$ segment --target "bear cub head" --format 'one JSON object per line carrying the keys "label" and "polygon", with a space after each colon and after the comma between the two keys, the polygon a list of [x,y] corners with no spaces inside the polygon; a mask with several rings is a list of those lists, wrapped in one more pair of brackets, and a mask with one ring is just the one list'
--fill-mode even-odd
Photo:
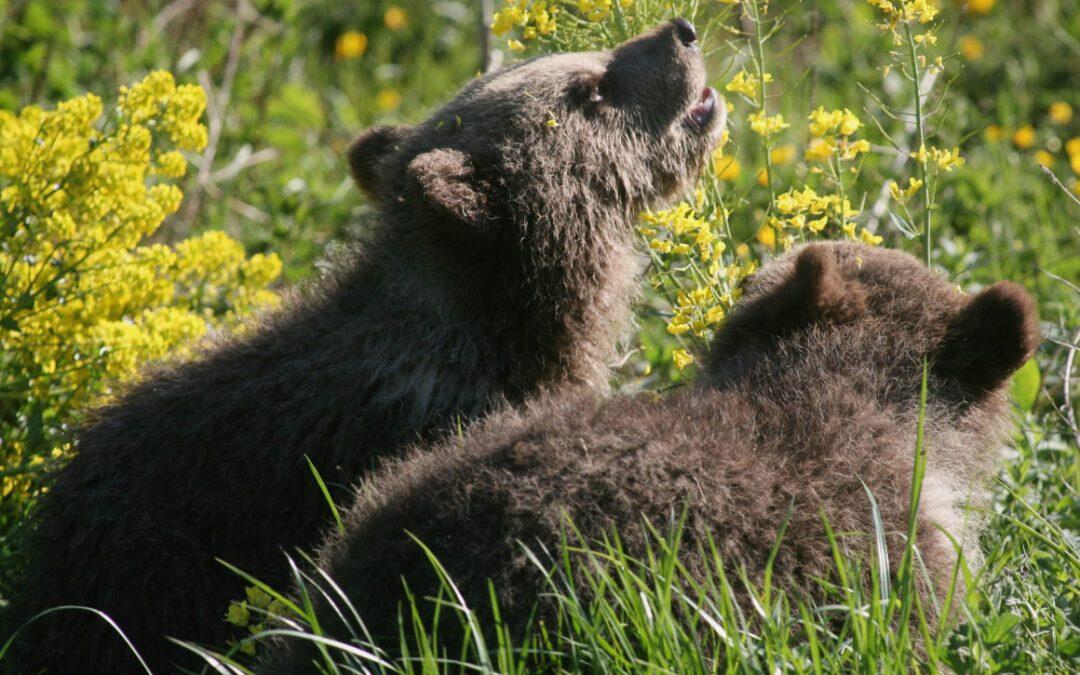
{"label": "bear cub head", "polygon": [[387,216],[414,223],[433,223],[440,245],[501,241],[509,247],[527,247],[550,257],[570,239],[628,237],[630,222],[640,210],[686,187],[697,177],[727,118],[724,103],[706,83],[704,61],[690,23],[679,18],[604,52],[554,54],[530,59],[473,81],[428,120],[414,126],[378,126],[362,134],[347,152],[353,178]]}
{"label": "bear cub head", "polygon": [[1005,402],[1004,393],[1010,377],[1033,354],[1040,341],[1035,303],[1020,285],[1003,280],[969,296],[907,253],[846,242],[808,245],[795,250],[748,279],[739,308],[717,334],[710,357],[709,376],[717,383],[739,383],[749,379],[770,379],[772,385],[811,391],[839,379],[876,399],[880,405],[908,414],[917,409],[922,387],[923,362],[928,363],[929,402],[936,412],[955,420],[971,413],[998,414]]}

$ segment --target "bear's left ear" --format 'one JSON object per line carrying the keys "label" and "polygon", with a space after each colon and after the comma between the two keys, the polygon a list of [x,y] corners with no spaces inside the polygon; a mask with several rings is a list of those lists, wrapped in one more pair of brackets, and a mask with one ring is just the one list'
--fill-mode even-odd
{"label": "bear's left ear", "polygon": [[1035,301],[1021,286],[1013,282],[1003,281],[990,286],[974,296],[952,321],[934,362],[934,368],[940,375],[958,382],[973,395],[981,395],[1000,386],[1035,353],[1040,341]]}
{"label": "bear's left ear", "polygon": [[839,268],[833,254],[827,246],[811,244],[802,249],[797,255],[792,272],[774,288],[737,309],[728,319],[717,334],[714,346],[718,352],[757,336],[783,336],[815,323],[846,323],[857,319],[865,310],[867,293],[865,287],[856,280],[846,279]]}
{"label": "bear's left ear", "polygon": [[364,132],[352,142],[346,152],[346,158],[352,175],[359,188],[373,199],[378,199],[381,186],[378,171],[378,164],[380,160],[394,150],[407,134],[408,126],[376,126]]}
{"label": "bear's left ear", "polygon": [[479,181],[472,160],[464,152],[454,149],[437,149],[417,155],[408,166],[408,174],[414,179],[425,202],[437,211],[471,225],[480,225],[487,219],[488,201]]}

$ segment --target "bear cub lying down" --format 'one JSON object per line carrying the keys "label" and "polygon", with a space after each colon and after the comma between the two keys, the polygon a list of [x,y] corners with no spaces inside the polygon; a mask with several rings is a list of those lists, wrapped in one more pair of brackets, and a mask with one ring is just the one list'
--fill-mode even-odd
{"label": "bear cub lying down", "polygon": [[[361,489],[342,536],[332,535],[317,560],[344,591],[379,644],[394,650],[404,580],[424,611],[439,587],[427,557],[409,533],[431,548],[474,611],[491,607],[487,582],[493,581],[502,617],[517,629],[528,619],[545,585],[542,574],[522,549],[557,551],[566,515],[586,538],[600,537],[617,527],[628,554],[642,557],[647,534],[641,519],[660,527],[687,508],[681,560],[694,575],[707,569],[697,546],[712,537],[729,570],[744,564],[750,579],[758,583],[784,519],[790,519],[775,562],[774,582],[792,591],[813,593],[834,567],[819,513],[825,512],[835,533],[874,533],[864,482],[880,507],[894,568],[904,542],[924,358],[929,360],[926,442],[928,465],[919,511],[918,547],[929,571],[928,601],[941,597],[957,555],[939,525],[963,543],[967,561],[976,557],[974,532],[963,530],[963,507],[993,466],[996,446],[1008,431],[1005,383],[1038,345],[1034,301],[1017,285],[1003,281],[969,298],[908,254],[846,242],[808,245],[768,265],[749,281],[744,298],[717,335],[699,384],[657,400],[653,395],[624,396],[602,401],[591,395],[552,397],[518,412],[496,413],[469,434],[386,467]],[[309,672],[312,654],[296,641],[278,645],[264,670],[274,673]],[[319,623],[335,637],[348,640],[329,606],[320,606]],[[843,539],[853,555],[870,554],[872,535]]]}
{"label": "bear cub lying down", "polygon": [[[562,384],[606,387],[606,363],[632,297],[634,258],[631,239],[636,214],[694,182],[725,121],[725,109],[705,82],[704,62],[687,21],[664,24],[608,52],[543,56],[473,81],[428,120],[413,127],[378,127],[361,136],[348,153],[353,175],[379,208],[374,230],[331,279],[286,301],[286,307],[243,335],[221,339],[192,362],[159,368],[107,406],[78,434],[77,455],[59,475],[40,512],[26,581],[8,614],[12,629],[41,610],[60,605],[86,605],[109,613],[156,672],[187,655],[163,636],[221,645],[229,629],[223,618],[230,600],[243,597],[244,581],[216,561],[220,558],[275,586],[287,580],[286,553],[318,543],[330,512],[308,469],[307,456],[332,488],[350,485],[375,464],[421,438],[432,438],[507,401],[513,403]],[[40,619],[21,635],[14,672],[95,673],[143,672],[135,658],[101,618],[67,610]]]}

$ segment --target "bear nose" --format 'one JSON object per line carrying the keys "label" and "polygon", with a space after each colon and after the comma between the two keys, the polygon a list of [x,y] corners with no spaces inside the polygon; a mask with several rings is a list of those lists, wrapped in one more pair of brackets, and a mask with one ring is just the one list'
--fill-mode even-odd
{"label": "bear nose", "polygon": [[684,45],[689,46],[693,45],[697,41],[697,36],[695,28],[687,19],[679,17],[673,20],[677,36]]}

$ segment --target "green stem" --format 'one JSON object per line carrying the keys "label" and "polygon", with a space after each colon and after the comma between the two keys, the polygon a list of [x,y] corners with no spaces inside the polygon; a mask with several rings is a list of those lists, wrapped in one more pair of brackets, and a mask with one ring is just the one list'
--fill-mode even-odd
{"label": "green stem", "polygon": [[[920,83],[921,77],[916,50],[916,46],[909,21],[904,23],[914,87],[915,105],[915,117],[918,145],[918,152],[925,148],[925,138]],[[923,204],[923,225],[925,241],[925,256],[927,267],[931,265],[932,240],[931,235],[931,211],[930,188],[927,178],[927,168],[924,162],[915,161],[923,184],[922,188]]]}
{"label": "green stem", "polygon": [[[756,56],[755,60],[759,83],[759,109],[763,116],[767,117],[766,98],[765,65],[761,28],[760,9],[757,0],[752,3],[754,11],[753,17],[755,33],[755,48]],[[762,141],[765,159],[767,185],[769,190],[770,198],[769,211],[771,211],[775,197],[775,193],[773,185],[770,151],[768,138],[763,136]]]}

